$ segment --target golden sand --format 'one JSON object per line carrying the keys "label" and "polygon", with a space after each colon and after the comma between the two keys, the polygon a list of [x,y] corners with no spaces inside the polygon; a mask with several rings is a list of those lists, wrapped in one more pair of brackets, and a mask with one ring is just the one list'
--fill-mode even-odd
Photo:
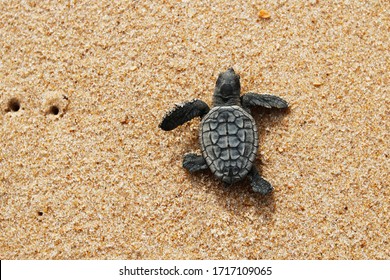
{"label": "golden sand", "polygon": [[[1,1],[0,6],[0,259],[390,259],[389,71],[390,67],[389,6],[387,1],[351,1],[332,4],[322,1],[269,1],[260,7],[256,2],[196,1],[65,1],[49,4],[38,1]],[[192,175],[181,167],[182,154],[199,151],[197,135],[199,120],[194,120],[170,132],[159,130],[158,125],[164,115],[175,103],[198,98],[210,104],[217,74],[231,66],[240,74],[243,92],[251,91],[278,95],[291,103],[288,115],[260,110],[254,111],[261,142],[258,160],[263,175],[276,188],[272,195],[264,197],[252,192],[247,181],[227,189],[208,172]],[[261,8],[273,15],[266,19],[258,19]]]}

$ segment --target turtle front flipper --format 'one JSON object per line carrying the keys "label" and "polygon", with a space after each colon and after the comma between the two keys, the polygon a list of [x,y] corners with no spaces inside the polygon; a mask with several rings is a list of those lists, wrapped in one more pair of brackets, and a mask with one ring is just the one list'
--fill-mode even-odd
{"label": "turtle front flipper", "polygon": [[288,103],[283,99],[277,96],[266,94],[262,94],[262,95],[255,93],[250,92],[241,96],[241,101],[242,105],[246,108],[249,108],[255,106],[259,106],[267,108],[273,108],[284,109],[288,107]]}
{"label": "turtle front flipper", "polygon": [[208,166],[205,159],[201,156],[197,155],[193,153],[188,153],[184,155],[183,162],[183,167],[187,169],[188,171],[192,173],[195,172],[202,170],[204,170],[208,168]]}
{"label": "turtle front flipper", "polygon": [[206,103],[198,99],[194,99],[194,100],[180,104],[178,104],[170,111],[165,115],[162,121],[159,125],[160,128],[166,131],[170,131],[186,122],[191,120],[196,117],[202,117],[209,112],[210,108]]}
{"label": "turtle front flipper", "polygon": [[252,166],[252,168],[250,172],[248,173],[248,177],[250,181],[250,183],[254,192],[257,192],[263,195],[265,195],[271,192],[272,192],[273,188],[271,184],[268,181],[261,177],[256,167],[254,166]]}

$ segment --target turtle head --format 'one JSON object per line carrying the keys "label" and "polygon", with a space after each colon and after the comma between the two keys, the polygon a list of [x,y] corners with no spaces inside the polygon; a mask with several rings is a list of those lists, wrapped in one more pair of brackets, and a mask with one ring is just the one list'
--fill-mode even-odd
{"label": "turtle head", "polygon": [[219,74],[214,92],[213,99],[213,106],[240,105],[240,76],[236,74],[233,68],[229,68],[226,72],[223,72]]}

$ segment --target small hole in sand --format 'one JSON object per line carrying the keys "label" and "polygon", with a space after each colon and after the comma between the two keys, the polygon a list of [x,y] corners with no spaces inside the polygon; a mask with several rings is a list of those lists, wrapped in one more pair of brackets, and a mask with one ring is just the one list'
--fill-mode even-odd
{"label": "small hole in sand", "polygon": [[49,112],[49,113],[54,115],[58,115],[60,110],[59,109],[57,106],[54,105],[50,107]]}
{"label": "small hole in sand", "polygon": [[18,99],[14,98],[12,98],[8,103],[8,107],[7,111],[16,112],[20,110],[20,103]]}
{"label": "small hole in sand", "polygon": [[39,211],[37,212],[38,216],[42,216],[43,214],[43,212],[41,211]]}

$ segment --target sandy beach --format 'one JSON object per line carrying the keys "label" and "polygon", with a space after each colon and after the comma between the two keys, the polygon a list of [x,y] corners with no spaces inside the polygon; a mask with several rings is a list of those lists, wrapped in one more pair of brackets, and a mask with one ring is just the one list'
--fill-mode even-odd
{"label": "sandy beach", "polygon": [[[61,1],[54,3],[35,1],[1,1],[0,10],[0,259],[390,259],[390,85],[390,4],[386,1],[286,1],[212,1],[103,1]],[[252,111],[259,130],[260,147],[256,160],[262,174],[275,187],[272,195],[262,196],[253,192],[247,179],[227,188],[208,171],[192,174],[182,168],[182,156],[188,152],[200,153],[198,138],[199,119],[195,119],[167,133],[157,127],[166,113],[177,103],[198,98],[210,105],[217,75],[232,66],[241,77],[242,92],[272,93],[288,101],[291,108],[284,113],[260,109]]]}

